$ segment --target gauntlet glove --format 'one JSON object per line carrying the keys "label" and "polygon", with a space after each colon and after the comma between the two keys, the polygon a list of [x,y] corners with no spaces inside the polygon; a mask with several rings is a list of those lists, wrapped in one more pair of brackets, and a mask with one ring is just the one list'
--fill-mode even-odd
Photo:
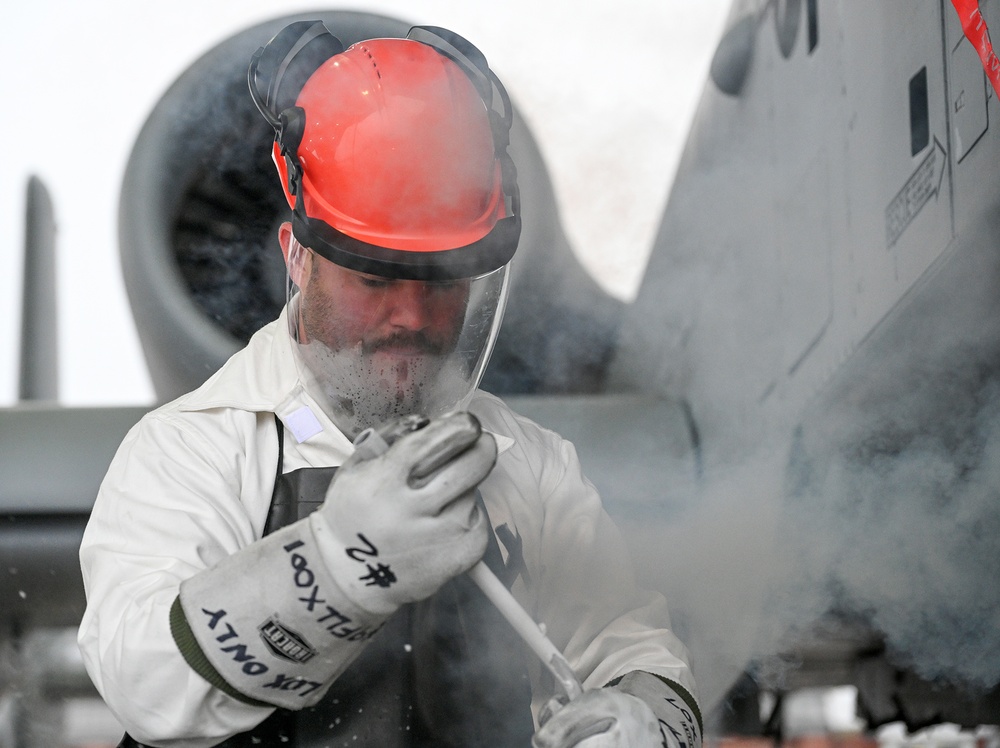
{"label": "gauntlet glove", "polygon": [[405,424],[391,423],[377,436],[388,448],[384,451],[361,448],[339,469],[320,508],[310,516],[270,534],[181,583],[179,596],[171,611],[171,631],[184,658],[204,679],[233,697],[251,703],[297,709],[315,704],[399,606],[431,595],[448,579],[467,570],[481,558],[487,544],[488,521],[476,504],[475,489],[493,468],[497,453],[494,438],[482,432],[477,419],[466,413],[456,413],[431,422],[411,416]]}

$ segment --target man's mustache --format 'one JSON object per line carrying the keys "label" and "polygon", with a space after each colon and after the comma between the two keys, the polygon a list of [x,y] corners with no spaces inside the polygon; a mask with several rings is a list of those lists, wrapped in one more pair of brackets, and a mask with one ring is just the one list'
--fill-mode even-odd
{"label": "man's mustache", "polygon": [[361,349],[363,354],[370,354],[382,351],[400,349],[431,355],[440,355],[446,353],[448,347],[445,341],[437,340],[420,331],[400,332],[372,341],[363,341]]}

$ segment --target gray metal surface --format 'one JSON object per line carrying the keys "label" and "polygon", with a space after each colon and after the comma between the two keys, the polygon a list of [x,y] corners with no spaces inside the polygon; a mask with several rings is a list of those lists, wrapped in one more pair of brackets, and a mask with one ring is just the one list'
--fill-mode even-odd
{"label": "gray metal surface", "polygon": [[28,179],[26,191],[26,211],[21,330],[19,399],[23,401],[31,400],[54,401],[58,398],[58,306],[56,290],[56,228],[53,202],[48,190],[38,177],[33,176]]}

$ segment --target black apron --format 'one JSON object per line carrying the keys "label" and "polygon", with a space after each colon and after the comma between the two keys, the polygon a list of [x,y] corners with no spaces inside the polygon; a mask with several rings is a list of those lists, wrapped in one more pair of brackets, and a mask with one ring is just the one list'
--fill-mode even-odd
{"label": "black apron", "polygon": [[[295,712],[280,708],[254,729],[221,742],[220,748],[242,748],[252,746],[293,746],[300,748],[371,746],[375,748],[528,748],[533,731],[529,687],[522,641],[468,577],[464,574],[446,583],[433,597],[399,609],[317,704]],[[275,486],[264,530],[265,535],[305,517],[321,505],[336,468],[303,468],[286,474],[282,473],[284,428],[278,418],[279,450]],[[505,569],[497,540],[491,531],[484,561],[509,587],[514,577]],[[142,748],[127,734],[118,748]]]}

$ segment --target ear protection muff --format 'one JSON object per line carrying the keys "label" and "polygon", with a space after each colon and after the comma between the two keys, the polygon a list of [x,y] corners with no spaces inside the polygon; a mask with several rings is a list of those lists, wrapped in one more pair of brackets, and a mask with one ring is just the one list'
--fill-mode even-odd
{"label": "ear protection muff", "polygon": [[[504,193],[509,199],[509,215],[520,215],[519,193],[517,188],[516,169],[508,151],[510,143],[510,131],[513,121],[513,110],[505,87],[489,66],[481,51],[461,36],[441,27],[431,26],[415,26],[409,32],[406,38],[421,42],[433,48],[453,61],[469,76],[486,105],[490,118],[495,154],[500,161],[503,172]],[[500,100],[500,112],[493,106],[495,90]]]}
{"label": "ear protection muff", "polygon": [[281,154],[286,162],[290,192],[297,195],[301,179],[301,167],[297,153],[304,130],[304,111],[295,105],[296,98],[307,80],[327,59],[344,51],[345,47],[320,21],[300,21],[288,25],[252,56],[248,71],[248,86],[255,105],[275,131]]}

